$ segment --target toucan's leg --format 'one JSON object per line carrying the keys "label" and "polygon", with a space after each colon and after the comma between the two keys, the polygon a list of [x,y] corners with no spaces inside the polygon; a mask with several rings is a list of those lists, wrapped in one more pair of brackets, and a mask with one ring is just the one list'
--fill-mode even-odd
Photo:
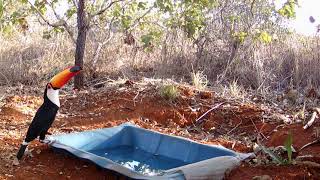
{"label": "toucan's leg", "polygon": [[40,134],[39,139],[40,143],[49,143],[50,141],[46,139],[45,138],[46,133],[47,135],[47,131],[42,131]]}
{"label": "toucan's leg", "polygon": [[45,139],[46,131],[42,131],[39,136],[39,141],[42,143]]}
{"label": "toucan's leg", "polygon": [[21,145],[19,150],[17,154],[17,159],[20,160],[23,156],[27,147],[29,143],[25,141],[23,141],[23,143]]}

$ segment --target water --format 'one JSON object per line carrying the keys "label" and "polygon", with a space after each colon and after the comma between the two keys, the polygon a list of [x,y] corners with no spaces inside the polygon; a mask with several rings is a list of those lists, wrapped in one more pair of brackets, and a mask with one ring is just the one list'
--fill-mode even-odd
{"label": "water", "polygon": [[94,154],[105,157],[134,171],[147,175],[154,175],[159,174],[165,170],[181,166],[188,164],[186,162],[170,158],[160,155],[156,155],[142,150],[136,147],[130,146],[118,146],[117,148],[98,150],[88,151]]}

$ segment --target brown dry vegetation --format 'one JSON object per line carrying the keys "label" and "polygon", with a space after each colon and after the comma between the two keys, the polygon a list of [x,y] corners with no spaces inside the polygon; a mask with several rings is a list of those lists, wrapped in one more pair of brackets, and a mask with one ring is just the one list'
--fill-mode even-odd
{"label": "brown dry vegetation", "polygon": [[[170,134],[174,134],[210,144],[220,144],[240,152],[251,152],[257,139],[262,138],[262,143],[268,147],[282,145],[290,130],[293,134],[294,140],[293,146],[297,149],[319,137],[316,132],[319,127],[319,118],[309,130],[303,130],[302,126],[310,117],[313,108],[319,106],[319,93],[320,81],[319,66],[320,62],[319,37],[307,37],[294,34],[279,34],[279,38],[269,44],[255,43],[246,43],[240,46],[234,54],[232,52],[233,44],[222,27],[210,27],[202,38],[192,41],[186,38],[182,32],[167,31],[162,40],[153,51],[146,52],[138,42],[130,45],[123,42],[127,37],[117,33],[102,49],[95,65],[93,61],[98,44],[94,38],[93,33],[89,31],[85,59],[86,89],[80,93],[73,95],[70,87],[62,96],[63,106],[51,132],[55,133],[66,133],[113,126],[129,121],[143,127]],[[65,67],[73,64],[75,47],[66,34],[56,34],[52,39],[42,39],[41,30],[24,34],[16,32],[10,36],[0,37],[0,86],[0,151],[1,155],[0,178],[9,179],[48,179],[48,175],[54,179],[67,178],[78,179],[107,178],[110,174],[96,170],[94,166],[69,157],[55,154],[50,149],[37,143],[33,144],[35,158],[26,158],[19,167],[12,166],[11,162],[19,144],[22,140],[29,122],[40,103],[44,84],[55,74]],[[246,162],[229,174],[228,179],[251,178],[257,175],[267,174],[276,179],[319,179],[319,167],[299,165],[278,166],[264,162]],[[169,101],[164,99],[159,92],[163,84],[177,85],[180,91],[178,99]],[[194,127],[194,120],[219,102],[228,102],[222,108],[210,113],[203,123]],[[313,155],[312,161],[319,164],[319,144],[305,149],[300,155]],[[295,114],[303,109],[304,101],[306,105],[305,118],[295,118]],[[289,117],[290,122],[284,122],[284,114]],[[119,79],[124,82],[118,84],[113,81]],[[143,86],[135,84],[142,79]],[[197,73],[197,83],[192,83]],[[267,159],[259,153],[261,157],[258,161]],[[183,86],[175,81],[189,84]],[[174,80],[162,82],[166,78]],[[198,111],[191,110],[200,107]],[[126,78],[131,80],[125,83]],[[162,80],[150,80],[146,78]],[[110,88],[110,84],[116,85]],[[53,163],[57,168],[52,167]]]}
{"label": "brown dry vegetation", "polygon": [[[97,45],[95,41],[89,37],[86,53],[85,64],[85,71],[87,83],[96,78],[102,78],[107,76],[124,78],[133,77],[146,77],[169,78],[191,82],[191,73],[201,71],[207,77],[210,86],[226,85],[236,82],[240,86],[262,93],[276,91],[281,91],[292,88],[298,89],[302,92],[314,88],[318,88],[320,84],[318,66],[319,68],[319,37],[307,37],[296,35],[288,35],[267,45],[259,43],[241,46],[230,63],[228,64],[230,53],[229,44],[219,39],[207,42],[200,45],[169,32],[161,44],[161,48],[156,48],[151,52],[146,52],[138,44],[130,45],[124,43],[124,37],[118,34],[108,43],[104,46],[93,69],[92,61]],[[0,84],[5,85],[16,85],[20,83],[26,85],[39,85],[47,80],[59,70],[73,63],[74,51],[74,46],[66,35],[58,34],[53,38],[47,40],[40,37],[39,31],[24,35],[19,33],[9,37],[1,37],[0,58]]]}

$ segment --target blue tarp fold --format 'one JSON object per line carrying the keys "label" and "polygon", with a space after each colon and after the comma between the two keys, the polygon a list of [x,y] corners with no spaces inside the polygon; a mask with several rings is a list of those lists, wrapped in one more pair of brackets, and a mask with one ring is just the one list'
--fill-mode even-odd
{"label": "blue tarp fold", "polygon": [[238,153],[220,146],[208,145],[202,144],[180,137],[167,135],[137,127],[128,123],[126,123],[116,127],[66,134],[50,136],[49,139],[51,141],[50,146],[53,148],[66,150],[77,157],[91,161],[101,167],[107,169],[112,170],[134,179],[222,179],[226,170],[231,169],[238,165],[240,161],[250,156],[251,154]]}

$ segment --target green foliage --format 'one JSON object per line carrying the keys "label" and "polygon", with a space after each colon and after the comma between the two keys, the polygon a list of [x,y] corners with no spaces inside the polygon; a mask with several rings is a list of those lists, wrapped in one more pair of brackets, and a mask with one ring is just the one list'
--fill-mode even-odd
{"label": "green foliage", "polygon": [[34,5],[39,11],[42,15],[45,15],[46,10],[47,12],[46,1],[40,0],[35,0]]}
{"label": "green foliage", "polygon": [[283,6],[282,8],[278,10],[278,13],[283,16],[287,18],[295,18],[296,14],[296,10],[295,10],[297,3],[297,1],[295,0],[288,0]]}
{"label": "green foliage", "polygon": [[65,31],[62,27],[53,27],[55,28],[51,28],[50,30],[43,31],[42,37],[45,39],[49,39],[51,38],[56,34],[61,33]]}
{"label": "green foliage", "polygon": [[139,2],[138,5],[138,10],[146,10],[147,8],[147,3],[145,2]]}
{"label": "green foliage", "polygon": [[72,7],[66,11],[65,15],[67,18],[71,18],[75,13],[76,15],[76,10],[77,12],[76,7]]}
{"label": "green foliage", "polygon": [[263,152],[269,155],[272,159],[273,160],[277,163],[280,164],[284,164],[284,160],[280,157],[277,155],[272,151],[264,146],[260,144],[259,146],[260,146]]}
{"label": "green foliage", "polygon": [[166,12],[164,13],[169,12],[173,12],[174,8],[174,6],[173,1],[169,0],[156,0],[155,5],[155,7],[159,9],[161,11]]}
{"label": "green foliage", "polygon": [[121,8],[120,4],[117,3],[116,5],[115,3],[112,14],[113,16],[118,18],[119,16],[120,18],[121,12]]}
{"label": "green foliage", "polygon": [[163,14],[169,14],[169,19],[168,17],[165,23],[169,28],[179,28],[186,32],[188,38],[193,38],[198,35],[201,30],[205,27],[206,23],[206,14],[216,5],[216,1],[212,0],[187,0],[183,1],[181,0],[177,1],[165,0],[157,0],[155,3],[155,7],[159,9]]}
{"label": "green foliage", "polygon": [[292,134],[290,131],[284,143],[284,145],[286,149],[288,157],[288,164],[291,164],[292,162],[292,154],[293,150],[292,147],[293,141]]}
{"label": "green foliage", "polygon": [[1,19],[3,15],[4,7],[3,0],[0,0],[0,19]]}
{"label": "green foliage", "polygon": [[248,33],[246,32],[240,31],[242,32],[237,32],[233,34],[234,38],[239,42],[240,42],[241,45],[245,40],[245,39],[248,35]]}
{"label": "green foliage", "polygon": [[290,131],[285,141],[284,142],[284,147],[287,153],[287,155],[288,159],[284,159],[279,156],[275,153],[269,149],[260,144],[259,146],[260,146],[263,151],[264,152],[270,156],[275,162],[282,165],[291,164],[292,164],[292,159],[293,147],[292,149],[293,139],[292,134]]}
{"label": "green foliage", "polygon": [[159,42],[161,38],[162,34],[162,33],[163,32],[154,30],[152,31],[152,30],[150,31],[146,34],[141,36],[141,41],[143,44],[144,49],[148,52],[149,52],[153,50],[154,43]]}
{"label": "green foliage", "polygon": [[132,17],[129,15],[124,15],[122,16],[121,17],[121,24],[124,29],[128,29],[130,26],[132,22]]}
{"label": "green foliage", "polygon": [[260,41],[267,44],[271,42],[272,41],[272,37],[266,32],[264,31],[258,34],[258,36]]}
{"label": "green foliage", "polygon": [[51,31],[44,31],[42,37],[45,39],[49,39],[53,36],[51,36]]}
{"label": "green foliage", "polygon": [[[125,33],[139,29],[141,35],[140,39],[145,50],[150,51],[155,44],[159,42],[164,32],[173,29],[178,29],[185,32],[186,37],[193,39],[197,39],[205,30],[208,23],[218,16],[224,21],[224,25],[230,29],[226,32],[230,38],[236,39],[241,44],[248,40],[256,38],[265,43],[270,43],[272,39],[268,32],[276,34],[269,30],[272,25],[274,17],[280,15],[289,18],[295,17],[295,8],[297,4],[295,0],[289,0],[284,4],[282,8],[275,12],[275,7],[273,3],[269,1],[244,1],[231,3],[231,2],[219,0],[157,0],[153,3],[147,0],[122,0],[124,1],[114,3],[106,12],[94,18],[95,24],[99,24],[99,27],[107,27],[108,23],[112,20],[112,26]],[[27,27],[26,17],[31,13],[36,14],[40,12],[44,17],[49,8],[57,8],[56,5],[64,0],[53,0],[49,1],[43,0],[34,0],[34,6],[36,9],[31,8],[27,0],[0,0],[0,30],[7,33],[11,32],[17,25],[21,27]],[[94,14],[102,8],[107,6],[110,1],[100,0],[90,0],[86,2],[86,10],[88,14]],[[69,22],[72,17],[76,15],[77,10],[72,0],[67,0],[68,8],[65,13],[61,18]],[[48,33],[44,33],[44,37],[50,37],[48,34],[65,32],[60,28],[54,29]],[[260,34],[254,34],[253,25],[255,29],[259,30]],[[213,13],[221,10],[221,14]],[[155,27],[154,22],[160,25]],[[233,8],[228,9],[227,5]],[[153,11],[149,11],[152,7]]]}
{"label": "green foliage", "polygon": [[7,36],[12,34],[17,28],[17,26],[19,30],[25,30],[28,28],[28,24],[26,20],[29,11],[25,7],[23,3],[23,0],[18,1],[10,0],[0,0],[0,31],[3,35]]}
{"label": "green foliage", "polygon": [[161,97],[165,98],[166,100],[173,101],[178,97],[179,97],[180,93],[178,89],[175,85],[164,85],[164,86],[160,88],[160,93]]}

